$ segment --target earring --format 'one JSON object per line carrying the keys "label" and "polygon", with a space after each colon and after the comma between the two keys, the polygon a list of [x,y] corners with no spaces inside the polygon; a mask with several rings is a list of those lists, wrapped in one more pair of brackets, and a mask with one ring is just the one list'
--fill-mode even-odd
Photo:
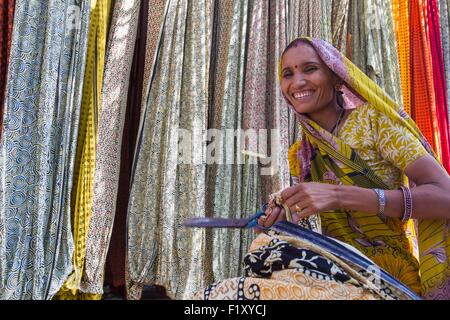
{"label": "earring", "polygon": [[338,105],[342,108],[344,108],[344,104],[343,91],[341,90],[342,84],[337,84],[335,88],[336,92],[336,97]]}
{"label": "earring", "polygon": [[338,83],[337,85],[336,83],[335,89],[337,93],[343,94],[343,92],[341,90],[343,84],[342,83]]}

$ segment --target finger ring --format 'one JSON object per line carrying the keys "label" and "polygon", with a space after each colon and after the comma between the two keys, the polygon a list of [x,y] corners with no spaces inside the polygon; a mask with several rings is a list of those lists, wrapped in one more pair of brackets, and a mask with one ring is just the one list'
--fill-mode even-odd
{"label": "finger ring", "polygon": [[284,202],[284,200],[280,192],[276,197],[276,202],[278,205],[282,205]]}
{"label": "finger ring", "polygon": [[297,205],[295,205],[295,209],[297,213],[300,213],[302,209]]}

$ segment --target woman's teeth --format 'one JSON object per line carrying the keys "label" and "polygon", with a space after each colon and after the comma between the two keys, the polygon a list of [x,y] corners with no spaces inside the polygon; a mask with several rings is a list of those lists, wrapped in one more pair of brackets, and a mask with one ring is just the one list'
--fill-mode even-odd
{"label": "woman's teeth", "polygon": [[313,94],[313,91],[304,91],[302,92],[297,92],[293,94],[293,96],[295,99],[299,99],[309,96]]}

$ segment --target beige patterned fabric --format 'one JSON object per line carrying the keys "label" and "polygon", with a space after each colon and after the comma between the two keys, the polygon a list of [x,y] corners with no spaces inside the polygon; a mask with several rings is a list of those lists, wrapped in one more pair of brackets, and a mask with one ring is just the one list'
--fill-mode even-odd
{"label": "beige patterned fabric", "polygon": [[144,69],[143,91],[142,96],[142,102],[141,113],[143,113],[145,109],[146,98],[148,95],[148,88],[149,84],[154,68],[155,59],[155,55],[157,51],[157,47],[160,40],[161,30],[165,18],[165,14],[167,10],[168,0],[152,0],[149,6],[148,15],[147,33],[146,48],[146,53]]}
{"label": "beige patterned fabric", "polygon": [[332,35],[332,43],[339,51],[345,55],[347,51],[347,41],[349,5],[349,0],[332,0],[332,11],[331,15],[332,29],[331,27]]}
{"label": "beige patterned fabric", "polygon": [[348,54],[349,59],[354,63],[382,88],[387,92],[390,97],[400,104],[402,104],[402,95],[395,32],[391,4],[391,0],[369,0],[365,1],[351,0],[348,30],[351,38],[350,43],[350,50]]}
{"label": "beige patterned fabric", "polygon": [[[183,299],[186,293],[195,291],[204,284],[205,266],[208,262],[205,258],[205,230],[181,228],[181,224],[186,218],[205,215],[205,166],[202,162],[204,147],[198,139],[203,139],[206,133],[207,117],[209,66],[212,20],[212,0],[195,1],[171,0],[168,5],[161,40],[158,45],[157,59],[153,70],[154,78],[150,84],[143,117],[143,125],[138,137],[138,148],[129,204],[128,221],[128,273],[127,286],[129,299],[138,299],[144,284],[156,284],[165,286],[170,296]],[[190,134],[195,143],[184,148]]]}
{"label": "beige patterned fabric", "polygon": [[[219,82],[214,83],[213,102],[210,115],[209,128],[222,130],[242,128],[245,62],[248,31],[248,19],[250,7],[248,3],[234,0],[225,2],[217,7],[215,17],[220,27],[216,31],[217,38],[221,40],[217,44],[216,50],[212,52],[216,64],[210,74],[215,74],[217,69],[220,75]],[[253,185],[255,194],[249,196],[252,200],[260,196],[260,191],[254,180],[255,176],[244,169],[246,165],[231,164],[210,164],[207,168],[208,179],[206,191],[208,195],[207,202],[207,214],[214,217],[239,218],[251,212],[257,203],[248,203],[245,196],[249,186]],[[212,266],[215,278],[234,277],[241,271],[241,265],[235,261],[243,254],[242,250],[250,245],[252,234],[246,231],[221,229],[212,231],[212,246],[210,247],[212,259]],[[241,151],[245,147],[237,141],[232,150],[227,152],[221,151],[220,155],[216,157],[221,163],[225,163],[227,157],[235,162],[239,157],[243,157]],[[245,181],[245,177],[249,177],[249,181]]]}
{"label": "beige patterned fabric", "polygon": [[99,119],[98,140],[96,158],[96,165],[92,211],[86,247],[85,269],[80,287],[81,292],[99,294],[103,293],[103,285],[104,267],[111,234],[116,206],[117,192],[120,169],[120,161],[122,138],[122,133],[126,108],[130,71],[132,63],[140,5],[140,0],[116,0],[114,9],[109,34],[104,75],[102,97]]}

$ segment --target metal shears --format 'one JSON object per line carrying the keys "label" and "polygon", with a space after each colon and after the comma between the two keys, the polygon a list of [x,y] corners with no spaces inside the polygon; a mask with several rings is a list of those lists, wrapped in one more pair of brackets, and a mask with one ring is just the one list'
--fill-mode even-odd
{"label": "metal shears", "polygon": [[201,217],[191,218],[186,220],[183,225],[186,227],[211,228],[251,228],[255,227],[264,229],[265,228],[258,225],[257,220],[265,214],[268,205],[267,203],[262,206],[260,210],[253,215],[247,218],[241,218],[237,219],[229,218],[217,218]]}

